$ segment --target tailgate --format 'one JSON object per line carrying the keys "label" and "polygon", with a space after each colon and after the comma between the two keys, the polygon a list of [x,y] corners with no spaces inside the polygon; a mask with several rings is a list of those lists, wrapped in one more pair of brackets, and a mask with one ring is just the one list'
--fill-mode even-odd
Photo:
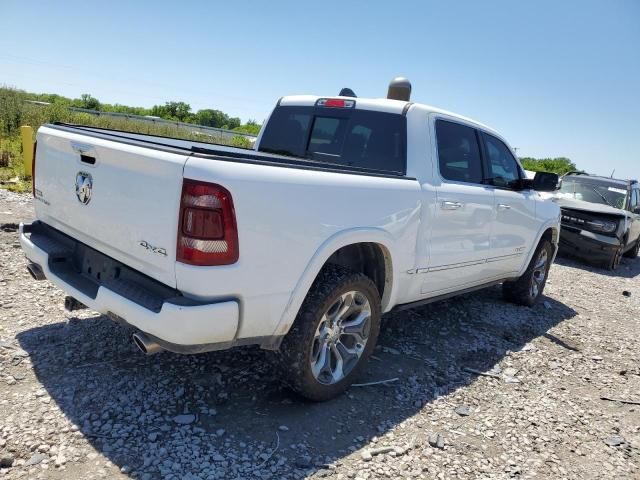
{"label": "tailgate", "polygon": [[36,216],[40,220],[107,255],[171,287],[175,287],[175,269],[177,229],[183,170],[187,155],[154,149],[86,135],[52,127],[42,127],[37,134],[37,154],[35,170],[36,194]]}

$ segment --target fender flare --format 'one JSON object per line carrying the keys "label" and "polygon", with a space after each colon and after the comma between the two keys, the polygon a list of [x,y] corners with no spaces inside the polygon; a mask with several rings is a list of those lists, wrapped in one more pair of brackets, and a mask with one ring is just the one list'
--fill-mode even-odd
{"label": "fender flare", "polygon": [[314,254],[304,270],[291,294],[274,334],[276,336],[285,335],[293,324],[300,308],[318,274],[329,258],[339,249],[349,245],[360,243],[376,243],[382,247],[386,266],[386,287],[382,300],[382,311],[385,312],[387,306],[392,305],[397,295],[397,282],[392,281],[396,276],[392,259],[394,257],[393,252],[394,239],[387,231],[377,228],[354,228],[335,233],[321,244]]}
{"label": "fender flare", "polygon": [[521,276],[525,272],[529,265],[537,247],[539,244],[544,234],[548,229],[552,229],[552,232],[554,232],[555,238],[552,237],[552,243],[554,246],[554,254],[551,263],[553,263],[558,252],[558,245],[561,227],[557,220],[551,220],[542,225],[537,234],[535,238],[535,242],[533,243],[522,268],[518,275]]}

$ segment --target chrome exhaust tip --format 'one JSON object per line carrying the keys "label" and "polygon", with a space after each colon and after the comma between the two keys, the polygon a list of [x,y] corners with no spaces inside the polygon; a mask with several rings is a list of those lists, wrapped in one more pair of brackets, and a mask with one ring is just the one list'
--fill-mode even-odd
{"label": "chrome exhaust tip", "polygon": [[44,280],[47,278],[46,277],[40,265],[39,265],[35,263],[30,263],[27,265],[27,269],[32,277],[34,279],[38,281]]}
{"label": "chrome exhaust tip", "polygon": [[141,332],[133,333],[133,340],[136,346],[146,355],[152,355],[157,353],[164,349],[157,343],[151,340],[148,336]]}

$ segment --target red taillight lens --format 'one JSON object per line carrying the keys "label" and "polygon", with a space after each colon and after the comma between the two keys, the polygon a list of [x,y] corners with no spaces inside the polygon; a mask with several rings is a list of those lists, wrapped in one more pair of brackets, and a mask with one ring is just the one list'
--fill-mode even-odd
{"label": "red taillight lens", "polygon": [[34,147],[32,161],[32,194],[35,199],[36,193],[35,188],[36,158],[37,144],[37,140],[34,144]]}
{"label": "red taillight lens", "polygon": [[239,258],[238,237],[235,214],[231,194],[224,188],[219,185],[184,179],[181,200],[177,250],[177,261],[188,264],[203,266],[225,265],[235,263]]}
{"label": "red taillight lens", "polygon": [[224,238],[223,214],[220,210],[209,210],[198,208],[185,208],[183,215],[182,233],[187,236],[200,239],[220,239]]}

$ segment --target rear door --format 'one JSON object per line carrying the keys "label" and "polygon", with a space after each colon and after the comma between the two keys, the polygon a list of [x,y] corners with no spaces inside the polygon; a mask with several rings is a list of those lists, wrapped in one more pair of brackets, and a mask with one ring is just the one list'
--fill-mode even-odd
{"label": "rear door", "polygon": [[431,260],[422,287],[422,293],[434,293],[463,288],[467,285],[476,284],[487,278],[486,261],[489,255],[490,238],[494,203],[494,189],[482,185],[483,175],[480,141],[477,131],[472,127],[461,122],[437,117],[432,119],[436,142],[436,167],[435,182],[437,198],[430,241],[431,251]]}
{"label": "rear door", "polygon": [[485,161],[485,182],[491,185],[494,189],[494,211],[495,219],[490,238],[490,252],[487,268],[496,275],[507,274],[519,271],[527,255],[533,246],[538,230],[538,222],[536,218],[536,198],[538,194],[532,190],[517,190],[518,180],[524,178],[524,174],[511,151],[503,141],[496,137],[485,132],[481,132]]}
{"label": "rear door", "polygon": [[35,174],[36,190],[36,213],[38,219],[109,256],[170,286],[175,287],[175,270],[178,216],[184,164],[188,158],[182,154],[138,146],[79,133],[69,128],[42,127],[39,131]]}

